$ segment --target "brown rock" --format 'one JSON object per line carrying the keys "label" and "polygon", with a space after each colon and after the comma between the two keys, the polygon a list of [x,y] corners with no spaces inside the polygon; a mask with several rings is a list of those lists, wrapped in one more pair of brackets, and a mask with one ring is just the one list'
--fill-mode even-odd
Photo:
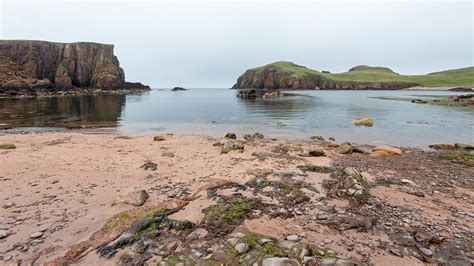
{"label": "brown rock", "polygon": [[144,190],[135,190],[119,196],[113,205],[120,203],[123,203],[135,206],[142,206],[149,197],[149,194]]}
{"label": "brown rock", "polygon": [[335,152],[341,154],[351,154],[352,152],[352,147],[350,145],[346,144],[340,146],[335,149]]}
{"label": "brown rock", "polygon": [[374,148],[373,147],[373,151],[384,151],[391,155],[402,155],[402,151],[400,149],[389,146],[379,146]]}
{"label": "brown rock", "polygon": [[161,135],[157,135],[156,137],[155,135],[153,140],[156,141],[164,141],[167,139],[165,137]]}
{"label": "brown rock", "polygon": [[455,149],[455,145],[451,144],[433,144],[428,146],[430,147],[430,148],[438,150],[451,150]]}

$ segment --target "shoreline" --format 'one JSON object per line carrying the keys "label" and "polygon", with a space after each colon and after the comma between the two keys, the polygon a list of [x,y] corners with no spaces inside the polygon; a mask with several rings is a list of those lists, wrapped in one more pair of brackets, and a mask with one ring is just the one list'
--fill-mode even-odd
{"label": "shoreline", "polygon": [[[207,256],[219,262],[219,243],[229,243],[232,234],[271,238],[281,249],[295,235],[299,240],[292,245],[307,243],[332,254],[322,256],[309,252],[307,256],[319,261],[331,256],[337,260],[380,264],[396,261],[403,265],[422,265],[423,261],[437,261],[455,256],[448,243],[460,243],[473,238],[474,204],[474,168],[442,159],[436,151],[427,152],[417,149],[402,149],[403,154],[383,157],[372,157],[366,154],[338,154],[332,143],[315,139],[303,141],[273,140],[254,135],[236,140],[197,136],[162,135],[154,141],[152,136],[126,136],[115,133],[86,133],[78,131],[23,133],[0,133],[0,143],[13,143],[17,148],[0,150],[0,181],[1,203],[0,230],[6,230],[8,235],[0,240],[0,258],[7,264],[20,260],[24,263],[69,262],[85,265],[110,263],[115,264],[126,258],[141,260],[154,264],[181,255],[185,262],[204,260]],[[143,213],[157,207],[174,210],[167,221],[189,221],[194,225],[185,231],[177,231],[186,241],[175,239],[178,248],[167,255],[145,248],[145,253],[136,253],[133,245],[113,248],[110,241],[119,237],[134,222],[143,219]],[[361,188],[366,198],[346,197],[344,183],[338,182],[342,170],[351,172],[353,168],[361,173],[370,188]],[[230,224],[210,224],[211,210],[219,211],[219,206],[233,206],[235,200],[243,200],[246,212],[243,217],[235,216]],[[149,196],[138,206],[131,205],[133,197],[126,204],[121,197],[137,190],[145,190]],[[343,219],[347,216],[374,218],[370,225],[353,225],[355,229],[345,228]],[[404,234],[414,234],[416,245],[407,246],[396,239]],[[443,238],[439,244],[426,242],[419,237],[421,233]],[[107,246],[113,254],[109,257],[98,255],[96,243]],[[160,237],[170,238],[175,238],[164,230]],[[284,254],[292,259],[300,261],[299,255]],[[367,150],[373,146],[352,144]],[[468,251],[462,260],[472,261]],[[226,254],[227,259],[244,256]],[[256,246],[251,246],[247,252],[252,255]],[[110,223],[117,231],[108,232]],[[221,153],[227,145],[231,149],[226,153]],[[265,186],[260,191],[254,184]],[[87,252],[79,247],[87,244]],[[194,257],[196,250],[203,256]],[[265,187],[266,182],[277,185]],[[289,193],[281,193],[290,187]],[[249,202],[261,202],[255,205]]]}

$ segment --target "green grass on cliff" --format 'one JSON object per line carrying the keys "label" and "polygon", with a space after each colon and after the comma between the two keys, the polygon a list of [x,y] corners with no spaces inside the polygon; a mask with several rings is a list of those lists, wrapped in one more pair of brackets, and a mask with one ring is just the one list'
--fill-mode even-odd
{"label": "green grass on cliff", "polygon": [[330,80],[338,82],[367,83],[396,83],[400,82],[409,83],[415,83],[420,86],[431,87],[440,87],[461,86],[474,85],[474,67],[470,67],[450,70],[422,75],[401,75],[388,68],[384,67],[356,66],[349,71],[342,73],[324,73],[285,61],[280,61],[268,65],[256,68],[250,69],[250,71],[257,71],[257,73],[264,70],[269,67],[272,67],[284,72],[290,72],[293,77],[301,77],[305,75],[321,77]]}

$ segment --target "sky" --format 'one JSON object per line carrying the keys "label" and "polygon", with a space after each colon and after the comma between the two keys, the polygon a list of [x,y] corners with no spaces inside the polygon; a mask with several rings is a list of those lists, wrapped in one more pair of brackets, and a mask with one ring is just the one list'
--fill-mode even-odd
{"label": "sky", "polygon": [[320,71],[343,72],[356,65],[386,66],[402,74],[419,74],[474,65],[473,1],[370,1],[366,2],[348,1],[243,1],[146,1],[126,1],[52,0],[46,1],[0,0],[0,39],[34,39],[61,42],[89,41],[115,44],[115,51],[129,81],[137,81],[159,88],[178,86],[189,88],[227,88],[232,86],[236,80],[246,69],[282,60],[291,61]]}

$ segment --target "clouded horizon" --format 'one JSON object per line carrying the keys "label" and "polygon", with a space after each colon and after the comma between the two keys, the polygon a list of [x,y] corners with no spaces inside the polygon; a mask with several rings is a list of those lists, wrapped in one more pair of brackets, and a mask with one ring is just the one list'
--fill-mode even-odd
{"label": "clouded horizon", "polygon": [[154,2],[52,2],[3,0],[0,4],[0,39],[34,39],[61,42],[89,41],[113,44],[128,81],[138,81],[156,87],[182,86],[192,88],[230,87],[246,69],[267,64],[276,61],[286,60],[318,70],[328,70],[332,72],[343,72],[356,65],[386,66],[402,74],[423,74],[448,69],[472,66],[474,61],[473,2],[378,2],[352,3],[332,2],[257,3],[243,2]]}

